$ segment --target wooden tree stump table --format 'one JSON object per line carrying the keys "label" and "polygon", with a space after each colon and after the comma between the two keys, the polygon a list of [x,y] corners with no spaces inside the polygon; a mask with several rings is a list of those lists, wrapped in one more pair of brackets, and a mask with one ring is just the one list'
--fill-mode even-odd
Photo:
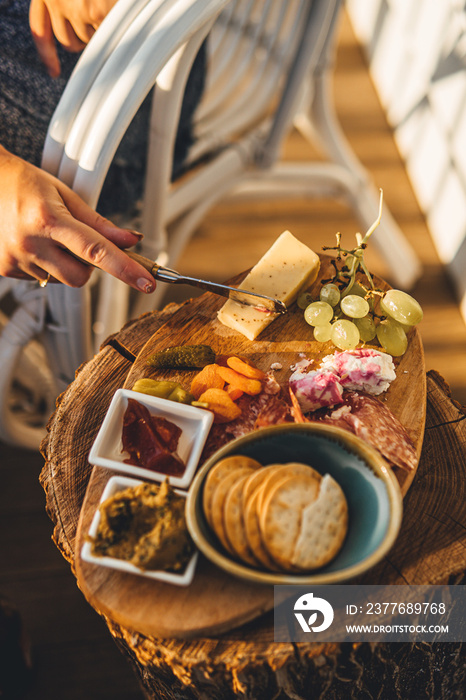
{"label": "wooden tree stump table", "polygon": [[[220,635],[187,640],[155,638],[120,624],[107,613],[104,617],[109,630],[124,654],[131,659],[147,698],[176,700],[249,698],[256,700],[274,700],[318,698],[461,698],[466,682],[465,660],[461,644],[446,643],[422,644],[395,643],[325,644],[278,644],[273,642],[273,614],[269,612],[247,624]],[[466,411],[450,397],[448,388],[438,374],[432,371],[427,374],[427,411],[425,437],[418,471],[405,500],[402,530],[389,556],[356,583],[373,584],[464,584],[466,565]],[[40,477],[46,494],[47,510],[54,524],[53,540],[76,574],[76,537],[79,518],[92,470],[87,460],[88,453],[115,390],[123,385],[134,359],[146,342],[181,306],[171,305],[160,312],[145,315],[127,325],[116,335],[108,339],[98,354],[78,371],[75,380],[60,397],[41,448],[46,463]]]}

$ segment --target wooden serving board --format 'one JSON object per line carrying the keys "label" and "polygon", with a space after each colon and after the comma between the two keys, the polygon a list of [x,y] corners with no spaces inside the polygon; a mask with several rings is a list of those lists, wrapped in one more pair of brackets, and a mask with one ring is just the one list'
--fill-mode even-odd
{"label": "wooden serving board", "polygon": [[[273,587],[249,583],[233,578],[200,556],[192,586],[181,588],[83,562],[79,554],[106,482],[114,473],[94,466],[78,524],[76,568],[79,586],[93,607],[123,626],[150,636],[191,638],[207,634],[219,634],[255,618],[273,607]],[[211,345],[216,354],[237,354],[247,356],[262,370],[267,371],[273,362],[279,362],[283,368],[274,374],[280,383],[287,381],[291,365],[297,361],[301,353],[318,358],[335,351],[331,343],[323,345],[313,340],[312,330],[304,320],[302,311],[294,305],[288,313],[277,318],[254,342],[220,324],[215,317],[223,302],[220,297],[207,293],[181,306],[149,340],[139,353],[125,381],[124,388],[131,388],[136,380],[143,377],[166,378],[181,382],[187,389],[195,373],[186,370],[156,371],[147,364],[147,358],[156,351],[174,345],[205,343]],[[397,361],[397,378],[383,397],[387,405],[405,427],[416,449],[419,458],[423,440],[426,405],[426,382],[423,350],[419,332],[414,328],[410,333],[408,350]],[[407,492],[415,472],[408,474],[396,468],[395,472],[403,494]],[[317,283],[330,276],[330,258],[321,255],[322,265]],[[382,288],[389,287],[381,279],[375,283]],[[387,582],[374,580],[374,584]]]}

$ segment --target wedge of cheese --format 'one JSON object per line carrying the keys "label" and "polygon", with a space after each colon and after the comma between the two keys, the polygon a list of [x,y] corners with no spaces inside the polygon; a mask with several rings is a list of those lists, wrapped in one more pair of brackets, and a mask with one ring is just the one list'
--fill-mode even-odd
{"label": "wedge of cheese", "polygon": [[[248,274],[239,288],[276,298],[288,305],[295,301],[299,293],[315,281],[319,270],[320,264],[319,256],[309,248],[293,236],[288,230],[281,234],[270,248]],[[242,334],[252,341],[256,338],[279,314],[268,313],[228,300],[218,312],[218,320],[226,326]]]}

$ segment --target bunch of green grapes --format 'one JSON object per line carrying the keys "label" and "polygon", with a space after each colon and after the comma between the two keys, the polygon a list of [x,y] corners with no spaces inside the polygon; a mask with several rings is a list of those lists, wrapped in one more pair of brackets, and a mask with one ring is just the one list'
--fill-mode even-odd
{"label": "bunch of green grapes", "polygon": [[383,349],[393,356],[400,356],[407,350],[407,331],[422,320],[423,312],[418,302],[405,292],[393,289],[384,293],[378,292],[381,296],[380,305],[380,314],[376,315],[373,308],[373,295],[356,282],[342,293],[336,283],[323,284],[318,301],[313,301],[307,292],[298,298],[298,305],[304,309],[304,318],[314,329],[314,338],[320,342],[330,341],[338,348],[342,350],[354,349],[361,342],[369,342],[377,338]]}
{"label": "bunch of green grapes", "polygon": [[[405,292],[393,289],[385,292],[376,288],[373,280],[364,260],[364,253],[370,237],[381,221],[382,211],[383,193],[381,189],[378,217],[363,236],[356,232],[356,247],[350,250],[341,247],[341,233],[336,234],[337,246],[324,246],[323,250],[335,250],[338,256],[334,260],[335,276],[322,285],[318,301],[311,298],[309,293],[302,294],[298,299],[298,304],[304,311],[304,318],[314,329],[314,338],[321,342],[331,341],[338,348],[344,350],[354,349],[360,342],[370,342],[376,338],[385,351],[394,356],[403,355],[407,348],[407,331],[422,320],[423,312],[418,302]],[[362,273],[367,281],[367,288],[355,280],[358,272]],[[380,311],[375,312],[375,300],[380,298]],[[346,260],[338,270],[336,261]]]}

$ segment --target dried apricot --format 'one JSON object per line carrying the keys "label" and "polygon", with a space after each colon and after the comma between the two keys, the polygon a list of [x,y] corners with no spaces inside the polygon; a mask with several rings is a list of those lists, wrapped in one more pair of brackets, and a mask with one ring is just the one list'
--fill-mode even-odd
{"label": "dried apricot", "polygon": [[223,389],[225,381],[218,372],[219,367],[214,363],[205,366],[192,380],[190,391],[196,400],[207,390],[211,388]]}
{"label": "dried apricot", "polygon": [[199,398],[199,402],[207,404],[209,409],[214,413],[214,423],[222,423],[229,422],[236,419],[241,415],[241,408],[235,404],[226,391],[222,389],[210,388],[205,391]]}
{"label": "dried apricot", "polygon": [[227,365],[239,373],[249,378],[254,379],[263,380],[266,378],[266,374],[246,360],[236,356],[232,356],[227,359]]}
{"label": "dried apricot", "polygon": [[231,385],[226,385],[225,389],[230,397],[233,401],[237,401],[243,394],[244,393],[242,390],[235,387]]}
{"label": "dried apricot", "polygon": [[222,378],[227,383],[249,395],[254,395],[259,394],[262,388],[262,385],[260,381],[256,379],[250,379],[234,370],[229,367],[218,367],[218,373]]}

